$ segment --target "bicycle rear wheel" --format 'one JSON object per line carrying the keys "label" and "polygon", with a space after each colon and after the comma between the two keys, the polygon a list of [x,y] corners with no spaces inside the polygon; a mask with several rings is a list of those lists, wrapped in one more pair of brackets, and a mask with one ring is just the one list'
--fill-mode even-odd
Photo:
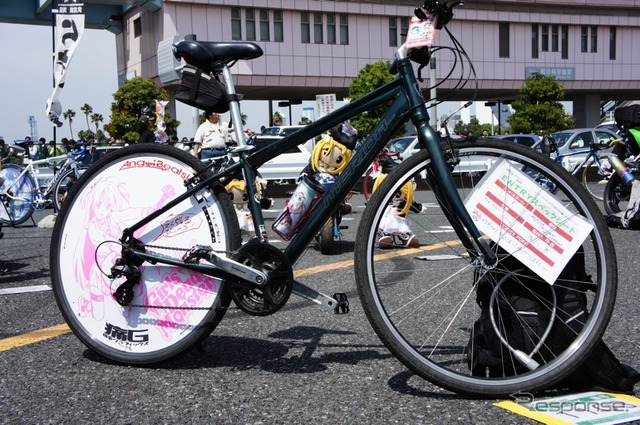
{"label": "bicycle rear wheel", "polygon": [[[541,390],[561,381],[577,367],[604,332],[614,305],[617,277],[615,254],[610,234],[597,207],[579,183],[557,164],[525,148],[492,142],[456,145],[460,161],[454,171],[454,179],[463,200],[476,189],[475,196],[487,193],[468,207],[475,221],[483,218],[477,211],[491,203],[493,215],[504,227],[497,226],[498,234],[491,245],[500,259],[490,273],[467,251],[449,222],[446,212],[438,201],[425,171],[430,159],[427,152],[412,156],[391,173],[373,195],[363,216],[356,241],[356,281],[365,313],[378,335],[392,353],[411,370],[433,383],[449,390],[481,397],[499,397],[522,391]],[[546,346],[545,355],[532,355],[540,365],[533,370],[512,372],[490,377],[472,375],[470,341],[474,341],[475,324],[480,315],[476,292],[481,278],[502,291],[492,274],[501,272],[517,283],[524,274],[529,282],[542,281],[534,272],[514,270],[512,256],[499,249],[497,243],[505,243],[509,234],[534,242],[554,240],[557,226],[544,229],[525,208],[510,202],[508,189],[497,190],[494,201],[488,200],[487,184],[478,185],[493,163],[509,166],[508,183],[527,182],[528,205],[548,203],[551,197],[562,206],[568,221],[581,217],[593,225],[581,246],[585,256],[586,270],[595,283],[595,291],[582,290],[589,313],[580,330],[569,336],[566,349],[554,351]],[[399,221],[398,215],[388,216],[389,209],[407,185],[413,187],[413,201],[421,204],[412,209],[421,213],[409,213],[404,234],[385,235],[391,221]],[[527,219],[535,224],[527,236],[521,229],[521,221],[510,214]],[[505,348],[503,364],[520,363]],[[515,323],[524,334],[529,330],[524,323]],[[557,280],[553,290],[566,289]],[[499,187],[495,177],[486,180]],[[556,322],[563,320],[556,310]]]}
{"label": "bicycle rear wheel", "polygon": [[[56,181],[54,185],[52,195],[55,211],[60,211],[62,205],[66,199],[72,187],[77,181],[79,177],[73,169],[69,169],[59,176]],[[79,169],[78,172],[80,176],[86,169]]]}
{"label": "bicycle rear wheel", "polygon": [[7,225],[18,225],[23,223],[29,219],[33,213],[33,202],[37,188],[36,183],[29,174],[21,176],[22,168],[14,164],[6,164],[1,166],[0,173],[0,179],[2,183],[0,187],[1,200],[0,211],[0,223]]}
{"label": "bicycle rear wheel", "polygon": [[[118,362],[136,365],[156,363],[178,355],[195,345],[212,332],[222,318],[230,301],[230,297],[224,281],[176,266],[144,263],[140,266],[140,283],[134,286],[134,298],[130,305],[124,306],[117,303],[113,295],[125,278],[110,279],[106,276],[121,253],[119,242],[124,229],[152,213],[185,190],[184,181],[205,166],[195,157],[172,147],[153,144],[123,148],[103,158],[86,171],[74,185],[62,207],[54,227],[50,252],[51,273],[54,292],[60,310],[70,328],[85,345],[103,356]],[[230,252],[240,246],[239,226],[231,203],[222,185],[218,183],[199,191],[135,232],[134,237],[146,245],[145,250],[179,260],[188,249],[197,244],[210,246],[217,252]]]}

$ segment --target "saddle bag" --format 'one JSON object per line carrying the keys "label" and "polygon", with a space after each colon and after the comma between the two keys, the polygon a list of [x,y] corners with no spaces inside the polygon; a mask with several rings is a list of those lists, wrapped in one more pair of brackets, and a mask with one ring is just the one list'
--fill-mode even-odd
{"label": "saddle bag", "polygon": [[203,110],[224,113],[230,110],[227,99],[226,87],[217,77],[217,75],[211,75],[197,68],[188,65],[183,68],[180,82],[174,98],[188,105],[196,107]]}

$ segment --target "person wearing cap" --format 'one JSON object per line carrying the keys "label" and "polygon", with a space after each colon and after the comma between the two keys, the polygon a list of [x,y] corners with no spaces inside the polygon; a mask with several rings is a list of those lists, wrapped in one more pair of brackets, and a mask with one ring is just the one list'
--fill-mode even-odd
{"label": "person wearing cap", "polygon": [[228,125],[220,120],[220,116],[217,112],[209,111],[205,111],[206,119],[199,127],[196,132],[194,139],[193,151],[195,155],[202,159],[217,157],[227,154],[226,143],[228,139]]}
{"label": "person wearing cap", "polygon": [[139,123],[138,132],[140,136],[139,137],[138,143],[155,143],[155,137],[154,133],[152,129],[154,118],[144,115],[140,117]]}

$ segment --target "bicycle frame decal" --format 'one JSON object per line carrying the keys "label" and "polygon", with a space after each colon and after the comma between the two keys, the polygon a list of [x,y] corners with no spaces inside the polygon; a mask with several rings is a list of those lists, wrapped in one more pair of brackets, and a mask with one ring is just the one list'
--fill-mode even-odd
{"label": "bicycle frame decal", "polygon": [[510,164],[507,160],[502,159],[495,162],[474,191],[470,194],[465,203],[477,227],[499,245],[550,284],[554,283],[564,268],[593,229],[593,225],[580,216],[568,210],[546,191],[545,187],[538,184],[527,175]]}

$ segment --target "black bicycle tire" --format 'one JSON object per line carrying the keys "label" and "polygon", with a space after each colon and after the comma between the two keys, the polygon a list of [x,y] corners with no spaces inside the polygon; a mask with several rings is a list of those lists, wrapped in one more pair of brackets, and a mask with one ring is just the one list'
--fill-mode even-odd
{"label": "black bicycle tire", "polygon": [[332,255],[334,252],[335,243],[334,238],[334,218],[330,217],[324,224],[320,232],[319,240],[320,250],[323,255]]}
{"label": "black bicycle tire", "polygon": [[[72,306],[77,301],[66,294],[65,285],[62,281],[61,272],[63,262],[69,259],[61,259],[61,249],[66,242],[64,231],[75,204],[81,202],[81,194],[98,188],[100,175],[112,165],[127,159],[135,160],[143,155],[153,155],[154,159],[164,160],[166,164],[174,160],[195,171],[201,170],[205,165],[192,155],[173,147],[153,144],[154,145],[135,145],[121,149],[101,159],[85,172],[71,189],[68,202],[64,203],[56,221],[53,231],[50,253],[52,284],[57,304],[65,320],[75,335],[88,347],[102,356],[118,363],[130,365],[151,365],[164,362],[183,354],[196,346],[212,332],[222,319],[231,300],[230,291],[222,280],[214,301],[202,315],[202,320],[188,332],[181,332],[186,335],[176,343],[148,353],[132,353],[125,349],[116,349],[100,340],[100,335],[96,335],[87,330],[77,312]],[[231,251],[239,247],[241,242],[239,228],[236,215],[227,193],[221,183],[215,183],[207,189],[218,201],[220,215],[215,222],[217,230],[216,237],[220,238],[222,232],[227,233],[227,249]],[[78,226],[70,220],[69,227]],[[192,314],[192,310],[183,314]],[[86,183],[93,187],[86,188]]]}
{"label": "black bicycle tire", "polygon": [[[24,223],[32,217],[34,210],[33,205],[30,205],[28,209],[26,210],[24,215],[15,219],[11,219],[7,220],[0,217],[0,223],[11,226],[15,225],[19,225]],[[24,177],[29,183],[31,187],[31,192],[34,193],[36,192],[36,186],[37,182],[34,181],[31,175],[28,172]],[[2,165],[2,169],[13,169],[20,170],[22,173],[23,168],[15,164],[10,163]],[[10,208],[13,201],[9,200],[8,203],[10,205],[0,205],[0,208]]]}
{"label": "black bicycle tire", "polygon": [[[595,164],[597,168],[597,165],[593,159],[591,159],[586,163],[585,163],[581,171],[581,183],[593,198],[598,201],[603,201],[604,197],[599,195],[595,191],[591,190],[591,186],[588,180],[589,171],[591,167]],[[603,180],[605,176],[601,176]],[[601,175],[598,173],[599,177]],[[599,185],[601,183],[596,183]]]}
{"label": "black bicycle tire", "polygon": [[[616,214],[622,211],[620,204],[621,201],[628,202],[628,198],[621,199],[619,195],[620,190],[624,190],[627,184],[622,181],[621,177],[617,173],[613,173],[610,177],[605,188],[603,199],[603,205],[607,214]],[[629,188],[629,194],[630,192],[630,186]]]}
{"label": "black bicycle tire", "polygon": [[[59,212],[61,208],[60,199],[59,201],[58,193],[61,185],[65,178],[75,173],[74,169],[68,169],[60,174],[56,179],[53,189],[51,193],[51,197],[54,208],[54,210]],[[80,172],[85,172],[88,168],[84,168],[77,170]]]}
{"label": "black bicycle tire", "polygon": [[[601,213],[592,199],[581,185],[556,163],[522,147],[508,146],[498,142],[478,142],[458,145],[456,149],[460,152],[487,149],[494,153],[515,153],[519,159],[526,159],[531,164],[541,165],[542,169],[555,174],[557,183],[564,186],[594,222],[595,230],[590,233],[598,245],[599,260],[603,263],[597,294],[597,307],[580,334],[580,343],[563,351],[556,361],[546,364],[536,371],[513,377],[494,379],[474,377],[459,372],[455,373],[422,356],[397,328],[379,294],[379,290],[386,290],[383,285],[390,285],[390,278],[376,286],[373,269],[378,262],[374,260],[373,254],[378,220],[382,215],[383,201],[391,198],[393,192],[397,193],[401,178],[414,170],[420,170],[429,159],[428,153],[423,151],[405,161],[385,179],[370,201],[361,221],[355,248],[355,262],[356,282],[361,302],[366,315],[378,336],[395,357],[411,370],[428,381],[446,389],[483,398],[506,396],[517,392],[542,390],[564,379],[577,368],[591,349],[597,344],[605,330],[614,307],[617,282],[617,270],[613,243]],[[389,297],[397,297],[403,288],[395,286],[390,291]],[[429,329],[420,329],[415,331],[417,335],[429,334]],[[448,269],[443,273],[450,276],[453,271]],[[429,274],[417,272],[413,275],[421,276]],[[392,269],[397,272],[401,266],[397,265]],[[419,303],[425,311],[430,308]],[[444,344],[451,350],[457,348]],[[397,303],[403,306],[402,300]]]}
{"label": "black bicycle tire", "polygon": [[372,174],[374,169],[372,165],[366,172],[363,178],[363,194],[365,198],[365,201],[369,201],[371,197],[373,189],[374,179],[371,175]]}

